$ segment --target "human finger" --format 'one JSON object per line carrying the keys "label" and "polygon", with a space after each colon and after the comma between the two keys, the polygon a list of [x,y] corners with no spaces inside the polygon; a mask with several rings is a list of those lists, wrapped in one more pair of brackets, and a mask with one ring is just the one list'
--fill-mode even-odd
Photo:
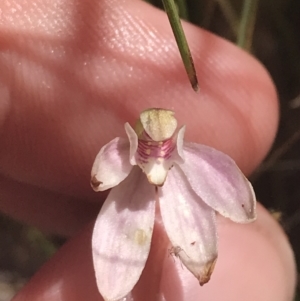
{"label": "human finger", "polygon": [[[218,223],[220,237],[219,256],[215,270],[209,283],[202,287],[199,286],[198,281],[177,262],[177,258],[170,257],[167,247],[168,242],[164,237],[164,231],[161,225],[156,225],[156,231],[149,259],[140,280],[132,292],[132,300],[154,301],[171,301],[208,300],[228,300],[287,301],[292,300],[295,284],[295,268],[293,255],[286,237],[280,228],[266,210],[258,206],[258,219],[254,224],[242,225],[223,220]],[[86,300],[101,300],[96,284],[91,257],[91,235],[92,227],[89,227],[78,236],[66,244],[30,281],[12,301],[36,300],[43,301]],[[116,285],[121,285],[117,278]]]}
{"label": "human finger", "polygon": [[[195,94],[189,85],[165,14],[141,1],[114,2],[110,0],[98,1],[93,0],[85,1],[56,0],[52,1],[18,2],[14,11],[5,1],[0,3],[4,18],[0,22],[3,54],[0,63],[3,70],[0,93],[1,131],[0,172],[5,179],[15,183],[16,189],[11,193],[9,202],[0,203],[1,210],[13,216],[21,194],[26,208],[18,218],[27,222],[37,224],[31,213],[33,208],[29,201],[36,188],[62,195],[60,209],[61,215],[67,215],[70,209],[70,200],[80,200],[82,204],[81,214],[85,214],[84,202],[102,202],[104,196],[92,192],[89,185],[90,170],[95,156],[102,145],[117,136],[124,135],[123,124],[127,121],[134,123],[141,110],[151,107],[173,108],[180,123],[187,123],[187,139],[213,146],[231,155],[246,174],[250,173],[264,157],[274,138],[277,122],[277,106],[275,89],[267,73],[256,60],[228,42],[189,24],[184,24],[197,67],[201,89],[200,94]],[[29,185],[33,190],[24,194],[18,183]],[[2,195],[7,194],[5,185],[1,185]],[[47,213],[41,210],[39,220]]]}

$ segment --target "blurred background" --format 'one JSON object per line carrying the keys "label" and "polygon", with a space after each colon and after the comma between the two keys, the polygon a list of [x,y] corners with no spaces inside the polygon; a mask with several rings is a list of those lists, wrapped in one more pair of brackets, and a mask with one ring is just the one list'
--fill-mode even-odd
{"label": "blurred background", "polygon": [[[298,271],[300,271],[300,0],[177,0],[178,9],[181,17],[233,42],[250,52],[260,60],[270,72],[277,88],[280,101],[281,118],[277,138],[269,155],[264,162],[251,177],[258,198],[272,213],[274,217],[280,222],[287,234],[293,247],[298,265]],[[54,252],[64,242],[64,238],[45,235],[35,228],[20,224],[0,214],[0,301],[9,301],[15,293]],[[162,8],[161,0],[147,0],[154,5]],[[297,294],[295,300],[300,301],[300,283],[298,282]]]}

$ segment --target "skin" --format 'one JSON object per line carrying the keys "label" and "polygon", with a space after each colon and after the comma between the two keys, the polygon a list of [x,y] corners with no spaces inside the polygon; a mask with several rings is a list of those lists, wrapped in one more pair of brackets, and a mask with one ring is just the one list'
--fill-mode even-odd
{"label": "skin", "polygon": [[[200,86],[200,93],[196,94],[190,87],[165,14],[142,1],[132,0],[119,1],[107,0],[12,0],[0,2],[1,67],[0,96],[0,210],[19,220],[35,225],[46,231],[71,236],[70,240],[30,281],[13,300],[18,301],[102,300],[96,288],[91,258],[90,240],[93,222],[107,194],[93,192],[89,185],[91,167],[96,154],[103,145],[117,136],[125,136],[123,125],[127,121],[133,124],[141,111],[147,108],[158,107],[175,110],[179,124],[187,124],[186,139],[212,146],[230,155],[246,175],[250,174],[266,155],[274,138],[278,120],[278,110],[275,88],[267,72],[255,59],[228,42],[185,22],[184,27],[196,65]],[[169,244],[159,219],[156,223],[150,257],[140,280],[132,293],[135,300],[166,300],[225,300],[287,301],[292,299],[295,283],[295,269],[292,251],[281,228],[265,209],[258,205],[258,220],[254,223],[243,226],[218,217],[219,238],[219,256],[211,281],[201,288],[195,278],[182,267],[176,258],[168,256]]]}

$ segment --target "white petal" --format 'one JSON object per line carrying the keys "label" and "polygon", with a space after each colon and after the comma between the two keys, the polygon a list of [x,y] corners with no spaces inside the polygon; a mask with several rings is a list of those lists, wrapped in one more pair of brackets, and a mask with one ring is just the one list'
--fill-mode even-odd
{"label": "white petal", "polygon": [[180,164],[184,163],[185,159],[183,149],[184,137],[186,126],[182,126],[179,130],[177,134],[176,141],[176,151],[174,151],[174,154],[173,154],[171,159],[178,164]]}
{"label": "white petal", "polygon": [[130,144],[130,149],[129,158],[131,165],[137,165],[136,160],[135,158],[138,147],[138,139],[137,135],[134,130],[130,125],[129,123],[125,123],[125,130],[129,140]]}
{"label": "white petal", "polygon": [[92,239],[92,244],[93,260],[98,288],[105,300],[117,300],[122,298],[130,292],[139,279],[149,254],[155,215],[155,191],[153,186],[149,184],[146,178],[138,167],[134,167],[128,178],[111,191],[98,216],[95,224]]}
{"label": "white petal", "polygon": [[170,161],[168,160],[164,160],[160,158],[158,159],[154,158],[150,158],[148,162],[148,163],[140,165],[140,166],[147,177],[149,182],[150,183],[157,186],[162,186],[164,183],[168,173],[170,166],[169,167]]}
{"label": "white petal", "polygon": [[129,143],[127,139],[121,138],[116,138],[110,142],[102,147],[95,160],[92,168],[91,175],[91,185],[95,191],[103,191],[108,189],[117,185],[127,177],[131,170],[132,166],[129,161]]}
{"label": "white petal", "polygon": [[236,222],[245,223],[253,221],[256,217],[256,210],[255,212],[256,200],[252,186],[231,158],[223,153],[207,146],[191,143],[184,143],[185,163],[180,166],[185,174],[192,188],[204,202],[222,215]]}
{"label": "white petal", "polygon": [[168,236],[173,246],[171,253],[180,258],[182,262],[195,276],[199,281],[201,285],[209,281],[217,256],[217,238],[215,220],[215,212],[199,199],[199,198],[191,188],[187,182],[184,175],[177,165],[170,171],[167,179],[163,187],[159,190],[160,194],[159,199],[162,218]]}

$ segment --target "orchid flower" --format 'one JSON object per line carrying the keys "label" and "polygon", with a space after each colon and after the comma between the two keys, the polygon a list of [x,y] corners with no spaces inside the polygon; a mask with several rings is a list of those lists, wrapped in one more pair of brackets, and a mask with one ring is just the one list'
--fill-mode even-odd
{"label": "orchid flower", "polygon": [[177,121],[172,111],[161,109],[149,109],[141,113],[134,130],[127,122],[125,128],[128,138],[116,138],[102,147],[94,162],[91,175],[91,185],[95,191],[102,191],[112,188],[96,220],[92,237],[92,254],[98,289],[105,300],[118,300],[129,294],[139,279],[144,268],[149,254],[154,223],[156,202],[158,202],[165,230],[174,250],[183,250],[176,252],[182,263],[198,280],[201,286],[209,281],[217,256],[216,212],[238,223],[247,223],[253,221],[256,216],[255,208],[256,202],[252,187],[232,159],[223,153],[207,146],[183,141],[185,126],[177,130]]}

